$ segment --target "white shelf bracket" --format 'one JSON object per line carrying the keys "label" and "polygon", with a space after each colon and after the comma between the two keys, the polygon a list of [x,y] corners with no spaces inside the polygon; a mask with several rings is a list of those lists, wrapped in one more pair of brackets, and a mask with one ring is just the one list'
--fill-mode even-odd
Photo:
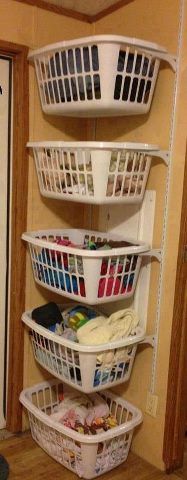
{"label": "white shelf bracket", "polygon": [[159,59],[162,60],[166,61],[172,68],[175,73],[177,69],[177,56],[175,55],[164,53],[160,53],[159,51]]}
{"label": "white shelf bracket", "polygon": [[156,340],[155,335],[147,335],[149,336],[145,336],[145,338],[139,343],[142,344],[147,344],[154,348],[156,343]]}
{"label": "white shelf bracket", "polygon": [[160,249],[152,249],[147,252],[141,254],[141,256],[153,257],[157,259],[160,263],[162,259],[162,250]]}
{"label": "white shelf bracket", "polygon": [[158,150],[160,151],[156,152],[153,153],[153,157],[157,157],[162,159],[167,166],[169,165],[169,161],[170,153],[168,150]]}

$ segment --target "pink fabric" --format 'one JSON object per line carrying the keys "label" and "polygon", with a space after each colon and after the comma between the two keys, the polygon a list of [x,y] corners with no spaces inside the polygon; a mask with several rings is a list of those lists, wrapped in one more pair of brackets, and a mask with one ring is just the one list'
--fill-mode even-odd
{"label": "pink fabric", "polygon": [[65,415],[60,419],[61,423],[66,426],[73,429],[75,428],[76,421],[77,422],[84,425],[86,418],[87,414],[87,410],[86,407],[82,406],[78,407],[77,407],[69,409]]}
{"label": "pink fabric", "polygon": [[[112,278],[104,278],[100,279],[99,283],[98,296],[99,298],[105,296],[103,295],[110,296],[111,296],[113,290],[113,294],[116,295],[120,293],[123,294],[125,291],[125,289],[122,283],[122,287],[121,285],[121,278],[120,280],[117,278],[115,279],[111,277]],[[105,285],[106,287],[106,293],[105,290]],[[113,289],[114,286],[114,291]],[[121,286],[121,290],[120,288]]]}
{"label": "pink fabric", "polygon": [[54,242],[59,245],[73,247],[77,247],[77,245],[72,243],[72,242],[66,239],[58,239]]}

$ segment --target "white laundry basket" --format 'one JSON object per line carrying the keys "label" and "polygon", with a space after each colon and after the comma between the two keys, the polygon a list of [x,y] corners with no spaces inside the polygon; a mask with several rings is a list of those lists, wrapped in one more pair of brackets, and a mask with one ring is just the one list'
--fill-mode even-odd
{"label": "white laundry basket", "polygon": [[27,389],[23,390],[20,396],[20,400],[28,412],[32,437],[51,457],[81,477],[89,479],[99,476],[119,465],[127,459],[132,439],[134,428],[141,423],[142,419],[141,411],[123,399],[108,391],[102,392],[102,396],[107,402],[109,406],[110,412],[117,420],[118,426],[117,426],[106,432],[95,435],[84,435],[66,427],[50,418],[50,414],[53,413],[54,409],[60,402],[59,398],[64,390],[64,386],[57,380],[53,380],[39,384]]}
{"label": "white laundry basket", "polygon": [[158,156],[159,146],[138,143],[86,142],[47,142],[30,142],[26,145],[33,149],[34,156],[40,191],[43,196],[57,199],[96,204],[127,203],[137,203],[142,202],[152,159],[154,155]]}
{"label": "white laundry basket", "polygon": [[34,60],[40,96],[42,108],[45,113],[83,117],[136,114],[141,114],[149,112],[161,58],[172,64],[172,61],[164,48],[154,43],[132,38],[114,35],[101,35],[56,43],[30,52],[28,58]]}
{"label": "white laundry basket", "polygon": [[29,329],[31,334],[31,338],[34,357],[39,364],[53,375],[76,389],[86,393],[97,391],[128,381],[130,377],[135,357],[138,344],[144,339],[145,333],[141,327],[136,328],[133,335],[130,335],[124,339],[102,345],[92,346],[82,345],[66,339],[37,324],[31,317],[31,312],[25,312],[22,316],[22,320]]}
{"label": "white laundry basket", "polygon": [[[64,296],[83,303],[95,304],[112,301],[133,296],[141,264],[141,254],[149,250],[149,246],[145,243],[140,241],[130,240],[131,244],[120,248],[89,250],[83,249],[82,245],[87,243],[88,241],[97,242],[102,245],[107,243],[109,240],[118,241],[129,241],[123,237],[105,233],[84,230],[68,229],[64,230],[44,230],[33,232],[24,233],[21,238],[29,243],[32,264],[34,277],[36,282],[48,289]],[[81,245],[81,247],[64,246],[57,243],[65,240],[72,242],[77,245]]]}

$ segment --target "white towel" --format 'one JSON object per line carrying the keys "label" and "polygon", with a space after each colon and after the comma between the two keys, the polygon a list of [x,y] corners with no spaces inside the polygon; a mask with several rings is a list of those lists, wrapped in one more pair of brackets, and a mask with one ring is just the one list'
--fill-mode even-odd
{"label": "white towel", "polygon": [[97,345],[114,341],[125,338],[127,336],[133,331],[138,324],[139,319],[135,311],[131,309],[125,309],[114,313],[108,318],[103,317],[101,316],[91,320],[77,330],[77,335],[79,343],[87,345]]}
{"label": "white towel", "polygon": [[[95,319],[91,320],[77,330],[77,335],[79,343],[86,345],[97,345],[114,342],[125,338],[131,334],[135,329],[138,324],[139,320],[138,316],[134,310],[130,309],[126,309],[115,312],[108,318],[102,317],[96,317]],[[116,351],[112,350],[105,353],[98,354],[97,358],[97,362],[103,366],[111,366],[112,362],[127,361],[126,346],[124,348]]]}
{"label": "white towel", "polygon": [[89,321],[77,330],[77,336],[79,343],[83,344],[94,345],[98,345],[104,343],[108,343],[110,340],[111,333],[111,329],[107,329],[107,318],[100,316]]}

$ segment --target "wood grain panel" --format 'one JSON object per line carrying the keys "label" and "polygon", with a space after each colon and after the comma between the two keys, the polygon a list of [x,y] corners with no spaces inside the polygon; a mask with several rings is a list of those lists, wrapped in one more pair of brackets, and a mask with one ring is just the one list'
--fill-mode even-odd
{"label": "wood grain panel", "polygon": [[8,385],[7,418],[7,428],[14,432],[20,430],[22,425],[21,418],[21,406],[19,402],[19,395],[23,385],[23,330],[20,319],[25,307],[25,279],[26,251],[21,239],[22,232],[26,229],[27,211],[28,165],[25,146],[28,139],[28,120],[29,116],[28,99],[28,71],[27,56],[28,50],[26,47],[2,41],[0,41],[0,52],[12,57],[13,61],[13,138],[12,161],[12,193],[11,216],[11,230],[10,281],[10,301],[9,338]]}
{"label": "wood grain panel", "polygon": [[13,1],[17,1],[21,3],[25,3],[32,6],[35,6],[42,9],[51,11],[52,13],[56,13],[65,16],[73,18],[77,20],[86,22],[91,23],[91,19],[90,16],[76,11],[52,4],[49,2],[42,0],[15,0]]}
{"label": "wood grain panel", "polygon": [[185,247],[187,244],[187,198],[186,194],[187,188],[187,150],[186,153],[185,172],[183,190],[183,202],[181,220],[181,225],[176,282],[174,307],[172,333],[168,382],[167,405],[166,410],[165,431],[163,456],[168,472],[172,471],[176,468],[181,466],[183,459],[184,445],[186,424],[187,404],[187,316],[187,259],[184,255]]}
{"label": "wood grain panel", "polygon": [[97,15],[112,6],[114,6],[119,3],[119,0],[88,0],[75,0],[44,0],[46,4],[47,3],[61,7],[91,16]]}
{"label": "wood grain panel", "polygon": [[82,21],[90,23],[96,22],[105,16],[115,11],[129,3],[135,0],[119,0],[111,5],[111,1],[107,2],[107,0],[103,2],[97,2],[97,6],[95,6],[95,2],[93,2],[93,8],[94,12],[97,8],[98,12],[96,13],[87,13],[88,11],[92,11],[92,7],[90,1],[88,9],[88,1],[87,4],[81,1],[77,0],[75,6],[75,10],[72,8],[67,8],[56,4],[49,1],[41,0],[13,0],[19,2],[24,3],[56,13]]}
{"label": "wood grain panel", "polygon": [[92,22],[96,22],[106,16],[127,5],[128,4],[133,2],[135,0],[120,0],[115,4],[110,6],[99,13],[92,17]]}

